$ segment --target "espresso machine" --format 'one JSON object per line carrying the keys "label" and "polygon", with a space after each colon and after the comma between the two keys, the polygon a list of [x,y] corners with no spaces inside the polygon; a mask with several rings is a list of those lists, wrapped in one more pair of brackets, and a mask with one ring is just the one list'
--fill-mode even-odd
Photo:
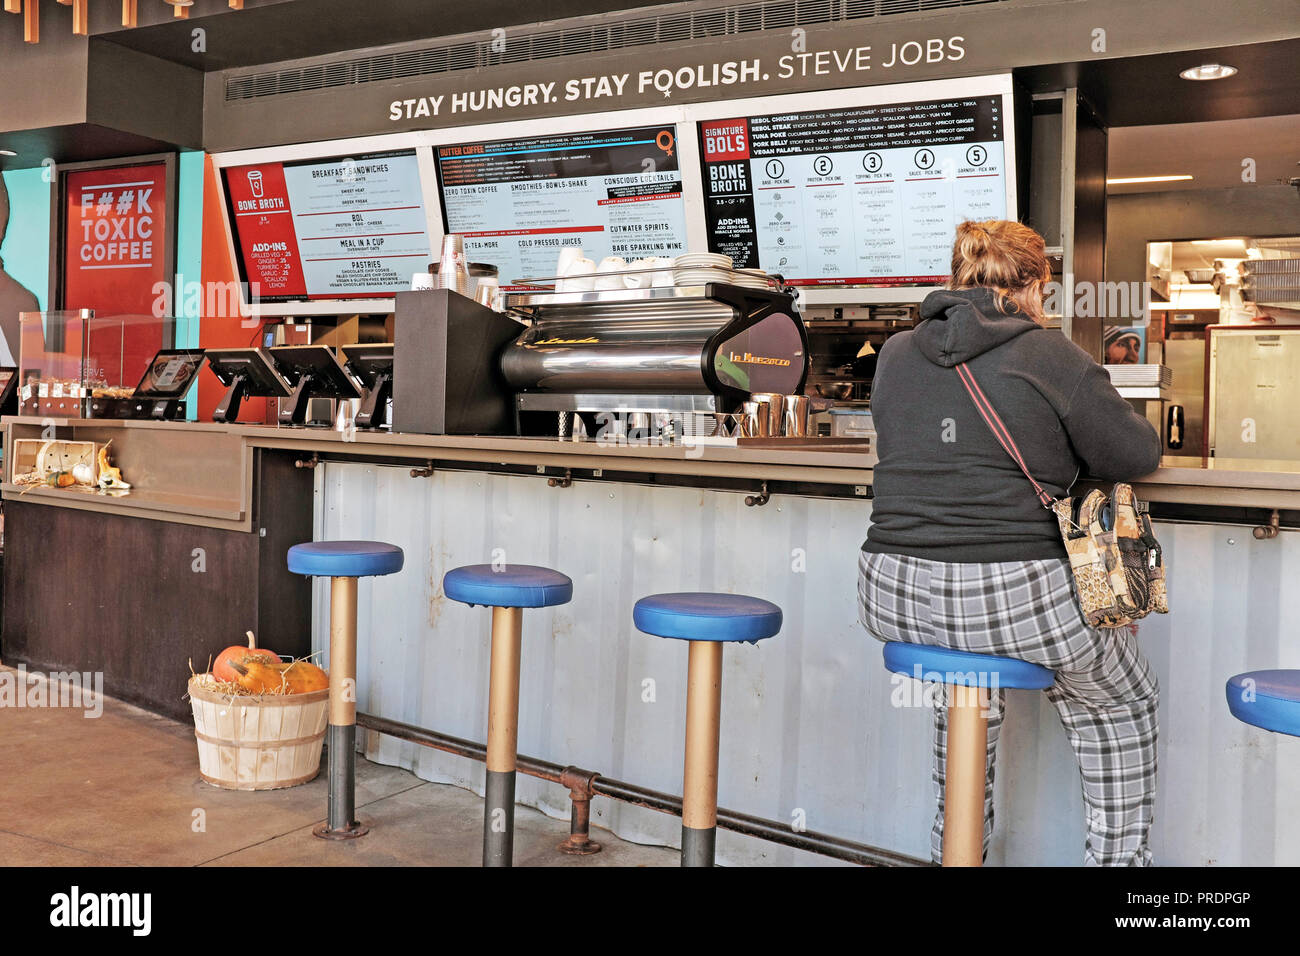
{"label": "espresso machine", "polygon": [[567,438],[594,437],[603,429],[635,429],[664,440],[683,435],[727,434],[727,416],[733,417],[753,393],[801,394],[808,374],[808,338],[791,296],[775,281],[763,289],[714,281],[696,285],[576,292],[530,292],[507,295],[506,310],[529,326],[503,353],[499,365],[513,391],[519,433]]}

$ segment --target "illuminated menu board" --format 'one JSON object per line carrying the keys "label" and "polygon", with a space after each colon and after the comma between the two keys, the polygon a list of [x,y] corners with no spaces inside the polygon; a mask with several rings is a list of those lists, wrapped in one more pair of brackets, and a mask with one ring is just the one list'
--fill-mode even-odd
{"label": "illuminated menu board", "polygon": [[243,279],[250,284],[250,293],[262,302],[383,297],[410,287],[412,273],[426,272],[432,260],[415,150],[340,158],[232,167],[224,170],[228,201]]}
{"label": "illuminated menu board", "polygon": [[935,284],[947,279],[956,224],[963,221],[1007,218],[1007,187],[1005,158],[1006,120],[1001,96],[980,96],[701,122],[699,131],[710,250],[731,255],[737,267],[757,267],[782,275],[793,285]]}
{"label": "illuminated menu board", "polygon": [[466,259],[498,265],[502,288],[515,288],[514,279],[554,276],[561,247],[578,245],[595,265],[609,255],[628,260],[654,256],[676,256],[686,251],[685,214],[674,124],[435,147],[446,231],[463,235]]}

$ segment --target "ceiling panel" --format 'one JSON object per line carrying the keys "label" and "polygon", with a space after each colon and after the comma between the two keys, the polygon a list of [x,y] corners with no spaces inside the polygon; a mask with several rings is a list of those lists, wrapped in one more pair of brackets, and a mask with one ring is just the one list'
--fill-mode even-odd
{"label": "ceiling panel", "polygon": [[1183,174],[1194,176],[1190,181],[1134,185],[1111,185],[1107,191],[1113,194],[1158,191],[1218,188],[1245,185],[1243,160],[1254,160],[1255,183],[1273,185],[1300,174],[1300,114],[1213,122],[1112,128],[1109,135],[1109,178],[1124,178]]}

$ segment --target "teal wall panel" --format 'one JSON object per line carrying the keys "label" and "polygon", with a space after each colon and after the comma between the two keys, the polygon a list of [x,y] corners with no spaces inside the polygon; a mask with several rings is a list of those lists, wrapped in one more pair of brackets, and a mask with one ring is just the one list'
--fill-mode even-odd
{"label": "teal wall panel", "polygon": [[46,179],[48,167],[3,171],[3,176],[10,200],[10,220],[0,248],[0,255],[6,272],[36,296],[42,310],[48,309],[50,226],[52,187]]}

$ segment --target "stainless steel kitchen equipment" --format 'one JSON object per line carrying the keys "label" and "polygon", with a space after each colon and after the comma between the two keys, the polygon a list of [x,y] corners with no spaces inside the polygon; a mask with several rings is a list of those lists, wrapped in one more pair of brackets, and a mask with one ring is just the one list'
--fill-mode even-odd
{"label": "stainless steel kitchen equipment", "polygon": [[831,422],[830,437],[874,438],[876,434],[872,414],[869,407],[863,403],[849,406],[838,406],[830,410],[829,414]]}
{"label": "stainless steel kitchen equipment", "polygon": [[784,417],[782,434],[788,437],[804,437],[808,435],[809,413],[809,400],[807,396],[801,395],[789,395],[784,397]]}
{"label": "stainless steel kitchen equipment", "polygon": [[1121,396],[1129,401],[1139,413],[1145,417],[1162,437],[1162,443],[1168,443],[1168,409],[1172,391],[1172,370],[1165,365],[1148,363],[1144,364],[1109,364],[1104,366],[1114,386]]}
{"label": "stainless steel kitchen equipment", "polygon": [[[501,355],[501,369],[514,395],[523,433],[539,433],[526,425],[523,417],[536,412],[575,412],[590,417],[602,413],[666,415],[679,422],[695,412],[736,412],[753,392],[801,393],[807,374],[807,336],[791,296],[776,288],[764,290],[711,281],[701,286],[656,287],[593,292],[529,292],[506,295],[505,309],[530,326]],[[516,280],[515,285],[532,285],[549,280]],[[593,420],[587,425],[590,434],[600,426]]]}
{"label": "stainless steel kitchen equipment", "polygon": [[1173,379],[1165,419],[1164,437],[1166,453],[1187,456],[1201,456],[1205,449],[1204,413],[1206,404],[1205,363],[1206,341],[1201,337],[1171,337],[1164,342],[1164,363],[1170,367]]}
{"label": "stainless steel kitchen equipment", "polygon": [[777,393],[753,393],[751,398],[759,404],[759,435],[763,437],[777,437],[781,435],[783,427],[785,395]]}
{"label": "stainless steel kitchen equipment", "polygon": [[[1242,296],[1244,300],[1255,303],[1261,311],[1281,321],[1300,321],[1300,257],[1290,258],[1249,259],[1241,263],[1240,268],[1242,279]],[[1287,251],[1300,256],[1300,240],[1271,240],[1272,245],[1288,243]]]}
{"label": "stainless steel kitchen equipment", "polygon": [[1300,400],[1300,327],[1270,326],[1222,326],[1209,328],[1208,454],[1216,458],[1300,461],[1300,430],[1294,423]]}

